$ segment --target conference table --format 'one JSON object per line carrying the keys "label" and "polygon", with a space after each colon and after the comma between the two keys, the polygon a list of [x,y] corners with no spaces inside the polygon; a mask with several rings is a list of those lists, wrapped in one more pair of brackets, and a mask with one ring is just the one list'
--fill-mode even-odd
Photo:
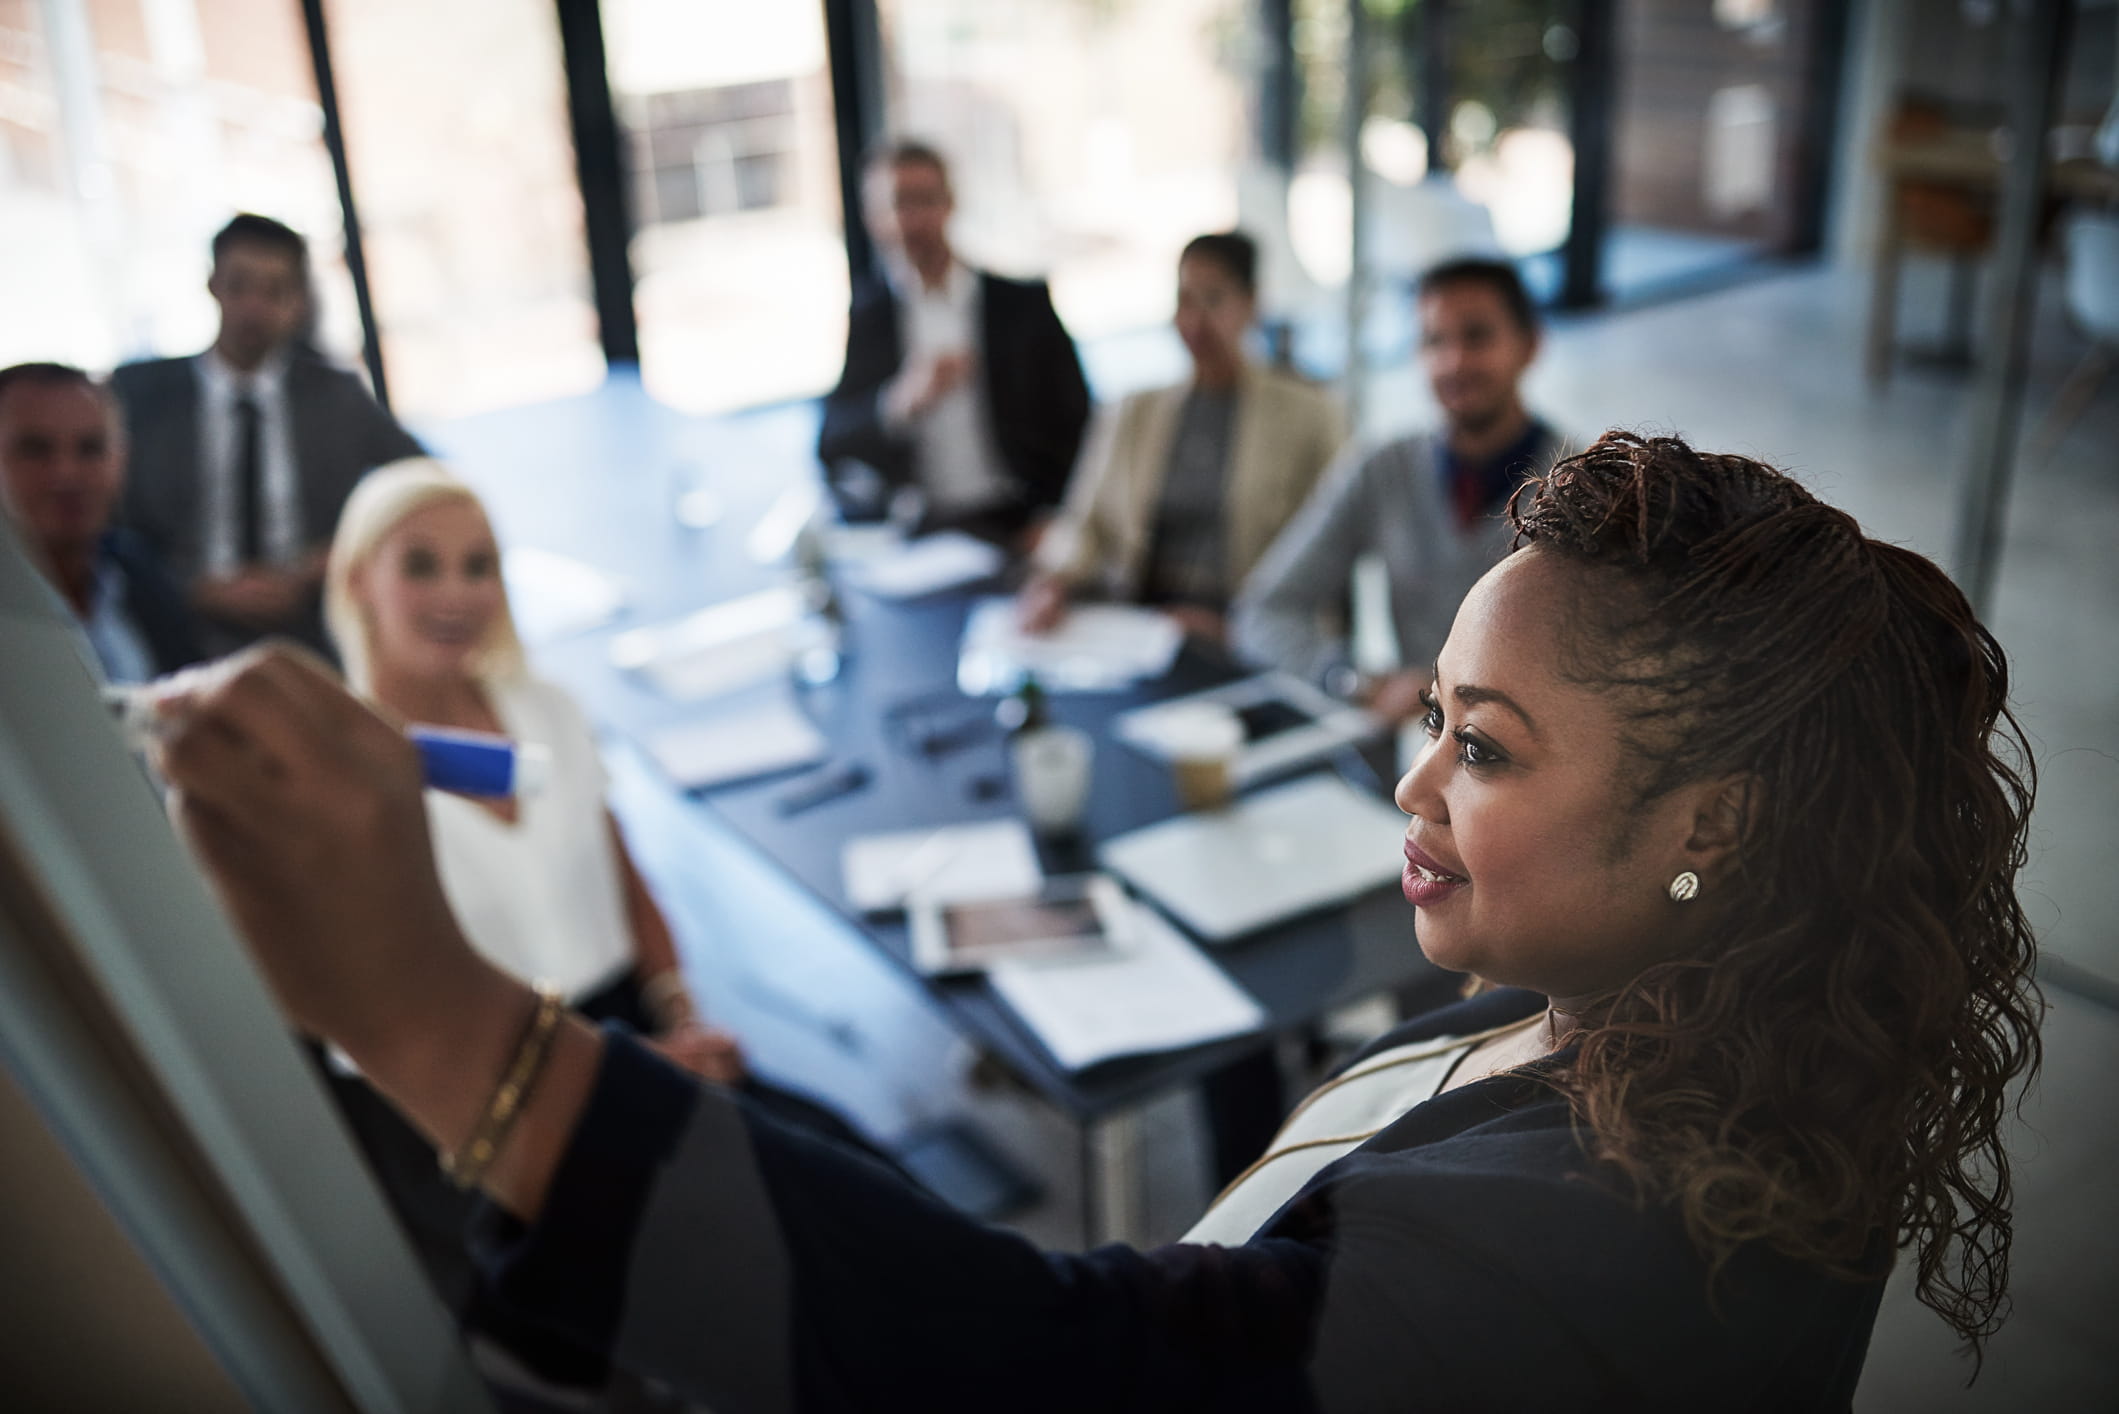
{"label": "conference table", "polygon": [[[785,441],[672,414],[617,378],[599,394],[485,426],[452,429],[442,443],[489,502],[506,547],[530,545],[584,562],[627,586],[630,608],[615,621],[536,648],[538,667],[575,693],[599,727],[635,740],[743,704],[673,701],[612,662],[612,637],[790,579],[786,564],[758,563],[741,546],[808,466],[788,467]],[[827,904],[867,944],[915,977],[904,916],[860,914],[846,899],[841,849],[859,836],[1019,815],[992,700],[966,697],[955,686],[959,643],[969,606],[1004,587],[991,581],[912,600],[885,600],[842,586],[843,652],[837,676],[813,686],[768,683],[747,693],[792,693],[831,747],[826,770],[857,762],[867,776],[862,787],[792,812],[784,807],[810,776],[805,770],[683,795],[683,809],[710,812],[768,862]],[[950,1025],[1079,1127],[1086,1204],[1124,1202],[1126,1121],[1146,1101],[1201,1080],[1319,1022],[1329,1011],[1377,994],[1445,983],[1412,942],[1409,911],[1392,886],[1205,952],[1264,1008],[1268,1024],[1256,1034],[1172,1052],[1115,1059],[1075,1073],[1058,1064],[983,978],[917,979]],[[1127,708],[1231,680],[1240,668],[1214,648],[1189,642],[1166,677],[1121,692],[1052,695],[1052,718],[1087,731],[1097,742],[1087,814],[1078,841],[1039,846],[1048,874],[1092,868],[1095,843],[1178,812],[1169,769],[1112,738],[1112,719]],[[1367,750],[1343,749],[1322,766],[1371,791],[1388,791],[1388,739]],[[672,485],[679,496],[712,495],[716,509],[710,534],[672,525]],[[1100,1130],[1120,1170],[1093,1178]],[[1125,1226],[1089,1210],[1085,1230]]]}

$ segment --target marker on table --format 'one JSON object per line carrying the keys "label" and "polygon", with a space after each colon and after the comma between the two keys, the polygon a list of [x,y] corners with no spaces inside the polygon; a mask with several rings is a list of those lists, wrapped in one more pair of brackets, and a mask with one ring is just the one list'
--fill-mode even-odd
{"label": "marker on table", "polygon": [[[551,763],[548,749],[535,743],[519,743],[499,735],[413,723],[404,732],[421,756],[427,787],[465,795],[493,798],[528,798],[541,792],[549,778]],[[150,685],[105,687],[103,696],[130,748],[143,751],[160,730]]]}

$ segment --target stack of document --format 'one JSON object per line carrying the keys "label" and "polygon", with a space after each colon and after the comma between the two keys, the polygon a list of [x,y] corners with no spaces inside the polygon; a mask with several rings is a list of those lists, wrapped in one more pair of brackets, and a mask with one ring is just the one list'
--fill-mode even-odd
{"label": "stack of document", "polygon": [[532,546],[516,546],[503,553],[503,574],[517,634],[528,644],[543,643],[602,626],[625,608],[625,594],[611,578],[581,560]]}
{"label": "stack of document", "polygon": [[1009,819],[856,837],[842,850],[842,871],[848,902],[859,912],[884,912],[904,907],[908,895],[919,893],[936,900],[1033,894],[1044,878],[1029,831],[1020,819]]}
{"label": "stack of document", "polygon": [[650,734],[645,741],[646,749],[666,775],[682,789],[704,789],[812,764],[824,758],[829,748],[824,738],[792,702],[782,698],[747,710],[731,711]]}
{"label": "stack of document", "polygon": [[846,579],[851,585],[883,599],[912,599],[992,578],[1005,567],[1005,557],[998,547],[960,532],[940,532],[907,542],[883,553],[854,561],[845,568]]}
{"label": "stack of document", "polygon": [[1124,949],[1088,960],[1011,962],[987,968],[990,983],[1060,1065],[1072,1072],[1117,1057],[1168,1051],[1256,1032],[1268,1021],[1264,1008],[1151,908],[1135,905]]}
{"label": "stack of document", "polygon": [[710,607],[673,622],[631,630],[614,638],[610,652],[614,666],[641,674],[660,691],[680,701],[694,701],[729,693],[790,672],[798,646],[796,630],[808,608],[803,590],[790,586],[760,592]]}
{"label": "stack of document", "polygon": [[1120,605],[1084,605],[1073,608],[1057,629],[1043,634],[1029,634],[1019,628],[1016,604],[1010,599],[987,599],[976,605],[967,622],[960,653],[958,684],[967,695],[978,696],[1013,691],[1028,673],[1049,691],[1115,691],[1165,674],[1173,664],[1182,645],[1182,632],[1170,617],[1152,610]]}

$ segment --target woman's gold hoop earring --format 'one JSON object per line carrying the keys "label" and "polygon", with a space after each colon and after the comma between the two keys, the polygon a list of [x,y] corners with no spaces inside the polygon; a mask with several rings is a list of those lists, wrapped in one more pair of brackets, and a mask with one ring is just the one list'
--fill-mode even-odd
{"label": "woman's gold hoop earring", "polygon": [[1700,886],[1699,876],[1692,871],[1688,870],[1679,873],[1668,886],[1668,895],[1673,902],[1682,903],[1690,901],[1697,896]]}

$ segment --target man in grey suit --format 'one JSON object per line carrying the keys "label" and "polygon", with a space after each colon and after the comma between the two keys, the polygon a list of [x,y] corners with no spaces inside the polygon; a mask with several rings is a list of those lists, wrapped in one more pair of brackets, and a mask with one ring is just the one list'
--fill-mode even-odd
{"label": "man in grey suit", "polygon": [[[1232,644],[1246,660],[1306,676],[1394,722],[1418,713],[1433,662],[1466,592],[1506,550],[1512,534],[1503,513],[1506,501],[1528,476],[1545,472],[1564,449],[1560,438],[1524,405],[1519,384],[1538,352],[1540,336],[1534,307],[1513,266],[1499,261],[1461,258],[1429,269],[1419,283],[1420,361],[1443,417],[1442,427],[1344,453],[1252,571],[1231,613]],[[1379,556],[1386,570],[1400,666],[1390,673],[1367,679],[1353,671],[1345,617],[1351,565],[1369,553]]]}
{"label": "man in grey suit", "polygon": [[209,289],[221,312],[214,346],[198,356],[140,362],[117,369],[111,383],[125,409],[132,464],[124,511],[126,522],[150,544],[187,590],[212,651],[225,652],[266,634],[284,633],[326,649],[319,604],[324,557],[344,501],[365,471],[423,450],[371,396],[357,377],[326,362],[298,337],[309,312],[307,243],[291,228],[265,217],[240,213],[215,236]]}

